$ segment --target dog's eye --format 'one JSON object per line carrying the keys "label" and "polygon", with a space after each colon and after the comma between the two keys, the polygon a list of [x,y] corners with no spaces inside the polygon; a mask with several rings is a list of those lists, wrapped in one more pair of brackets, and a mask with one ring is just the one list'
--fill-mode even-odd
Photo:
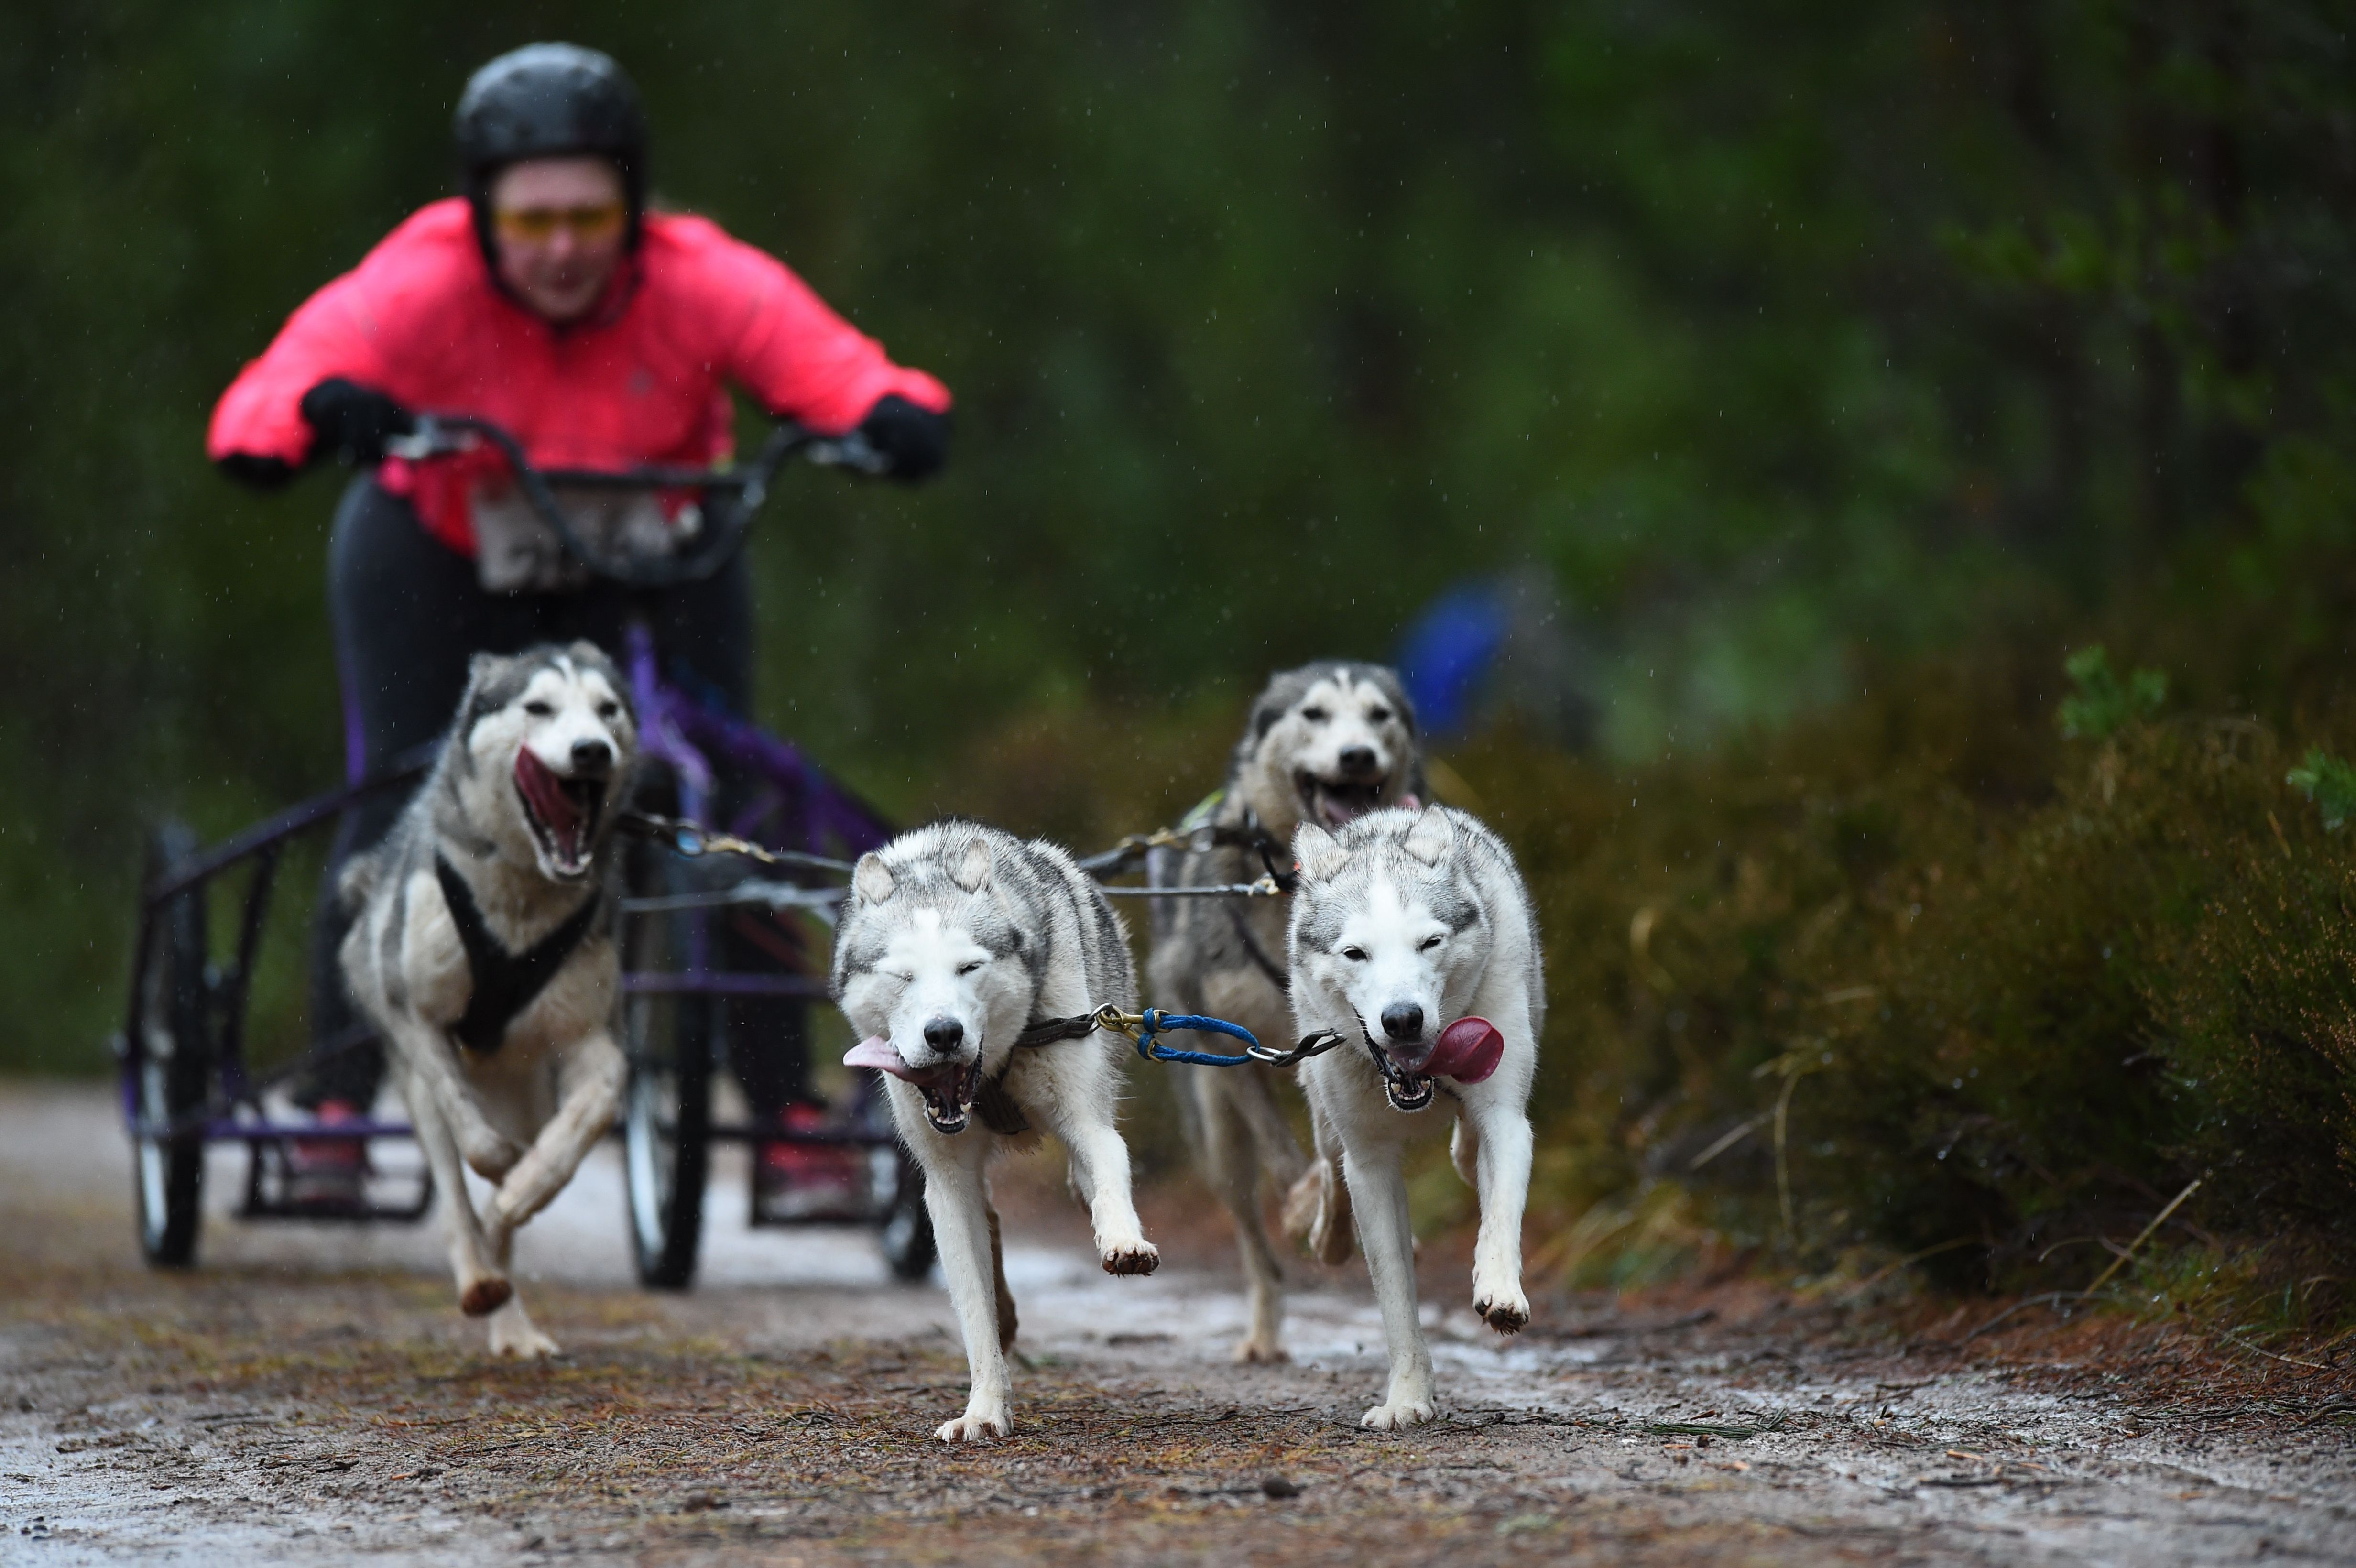
{"label": "dog's eye", "polygon": [[960,976],[969,976],[978,972],[983,965],[982,961],[976,960],[968,962],[958,966],[956,972]]}
{"label": "dog's eye", "polygon": [[1302,709],[1302,718],[1313,723],[1324,723],[1332,717],[1329,710],[1322,707],[1312,707]]}
{"label": "dog's eye", "polygon": [[1388,721],[1392,716],[1391,711],[1385,708],[1376,708],[1366,711],[1365,718],[1369,723],[1378,725]]}
{"label": "dog's eye", "polygon": [[1419,947],[1419,951],[1428,952],[1441,944],[1444,939],[1442,934],[1435,933],[1423,941]]}
{"label": "dog's eye", "polygon": [[610,720],[617,716],[619,712],[619,706],[617,702],[609,700],[600,702],[594,710],[600,719]]}
{"label": "dog's eye", "polygon": [[536,699],[524,703],[524,711],[530,716],[543,718],[552,716],[554,709],[550,703]]}
{"label": "dog's eye", "polygon": [[1349,961],[1355,963],[1366,962],[1367,955],[1363,948],[1353,945],[1343,948],[1341,955]]}

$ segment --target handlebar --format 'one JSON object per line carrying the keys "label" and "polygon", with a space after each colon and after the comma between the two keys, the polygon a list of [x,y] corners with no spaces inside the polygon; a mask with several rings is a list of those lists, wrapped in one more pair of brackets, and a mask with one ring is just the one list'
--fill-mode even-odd
{"label": "handlebar", "polygon": [[[718,571],[741,548],[751,517],[763,505],[776,471],[790,456],[876,476],[889,472],[889,460],[855,430],[840,437],[825,437],[792,421],[780,422],[750,462],[723,468],[648,465],[620,471],[538,468],[530,463],[519,439],[493,421],[469,415],[427,414],[419,414],[413,432],[385,443],[387,454],[412,461],[466,453],[486,443],[501,452],[528,504],[572,558],[594,574],[635,587],[659,588],[702,581]],[[555,497],[555,486],[608,490],[694,490],[702,497],[691,513],[681,514],[682,549],[661,556],[625,556],[599,549],[584,539]]]}

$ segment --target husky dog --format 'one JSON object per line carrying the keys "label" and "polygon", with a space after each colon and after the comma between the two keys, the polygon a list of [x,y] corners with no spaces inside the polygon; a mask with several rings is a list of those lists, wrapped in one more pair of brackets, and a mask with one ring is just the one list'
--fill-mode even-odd
{"label": "husky dog", "polygon": [[[585,642],[510,656],[476,656],[459,710],[431,774],[380,848],[351,861],[339,884],[357,918],[339,955],[349,992],[390,1043],[404,1095],[440,1198],[461,1305],[468,1316],[487,1316],[494,1354],[545,1357],[559,1349],[529,1318],[507,1275],[512,1233],[556,1196],[616,1116],[626,1076],[625,1057],[608,1030],[618,986],[607,842],[637,756],[637,731],[619,675],[603,654]],[[468,1166],[498,1187],[478,1216],[463,1175]]]}
{"label": "husky dog", "polygon": [[[1472,1272],[1473,1309],[1497,1332],[1515,1333],[1530,1314],[1521,1281],[1521,1229],[1533,1154],[1526,1111],[1544,1008],[1542,961],[1528,893],[1505,844],[1472,816],[1448,807],[1386,810],[1355,819],[1337,834],[1304,823],[1294,840],[1301,874],[1289,932],[1294,1015],[1301,1031],[1333,1030],[1345,1042],[1302,1063],[1326,1200],[1318,1223],[1333,1229],[1346,1193],[1384,1319],[1390,1360],[1388,1389],[1362,1424],[1393,1430],[1435,1415],[1431,1365],[1419,1317],[1402,1151],[1419,1112],[1442,1094],[1455,1104],[1451,1162],[1478,1193],[1480,1220]],[[1342,1185],[1329,1174],[1338,1152]]]}
{"label": "husky dog", "polygon": [[[985,1170],[999,1144],[1039,1124],[1069,1149],[1073,1189],[1088,1202],[1102,1266],[1112,1275],[1151,1274],[1160,1261],[1133,1208],[1129,1152],[1114,1123],[1120,1037],[1095,1029],[1088,1016],[1104,1004],[1133,1010],[1137,986],[1122,925],[1100,891],[1059,848],[958,820],[911,831],[858,861],[836,935],[831,993],[862,1040],[845,1061],[883,1070],[896,1126],[925,1170],[925,1197],[969,1362],[971,1387],[966,1413],[936,1430],[945,1443],[1012,1432],[1006,1357],[1015,1328]],[[966,1130],[978,1113],[984,1128]]]}
{"label": "husky dog", "polygon": [[[1148,868],[1153,886],[1186,886],[1248,881],[1290,858],[1284,847],[1304,821],[1336,828],[1368,810],[1419,801],[1426,791],[1414,713],[1397,674],[1380,666],[1327,661],[1277,674],[1256,700],[1222,788],[1182,825],[1210,836],[1218,846],[1206,853],[1156,852]],[[1260,1214],[1258,1183],[1264,1167],[1280,1191],[1295,1184],[1308,1164],[1271,1090],[1277,1069],[1181,1067],[1196,1150],[1237,1230],[1248,1296],[1249,1328],[1235,1354],[1240,1361],[1281,1360],[1282,1279]],[[1242,1023],[1265,1041],[1282,1038],[1290,1023],[1285,962],[1285,915],[1274,901],[1154,900],[1151,976],[1156,1004],[1174,1011],[1209,1014]],[[1324,1261],[1340,1262],[1347,1247],[1347,1226],[1325,1233]]]}

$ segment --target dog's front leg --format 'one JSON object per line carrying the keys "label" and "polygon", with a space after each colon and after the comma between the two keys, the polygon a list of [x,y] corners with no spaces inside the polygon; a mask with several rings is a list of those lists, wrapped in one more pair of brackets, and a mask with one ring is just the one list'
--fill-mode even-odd
{"label": "dog's front leg", "polygon": [[411,1018],[399,1023],[400,1045],[413,1084],[423,1093],[411,1098],[430,1097],[441,1112],[447,1130],[466,1165],[488,1179],[498,1180],[522,1156],[522,1147],[490,1125],[481,1113],[457,1064],[455,1047],[442,1030]]}
{"label": "dog's front leg", "polygon": [[1383,1402],[1365,1412],[1361,1424],[1378,1430],[1392,1430],[1429,1421],[1436,1414],[1431,1365],[1418,1312],[1411,1227],[1399,1146],[1388,1142],[1353,1147],[1345,1138],[1342,1172],[1352,1195],[1360,1246],[1365,1254],[1384,1323],[1390,1360],[1389,1382]]}
{"label": "dog's front leg", "polygon": [[1076,1181],[1087,1196],[1095,1238],[1103,1269],[1112,1275],[1151,1275],[1159,1265],[1158,1249],[1145,1239],[1134,1204],[1130,1167],[1127,1147],[1110,1116],[1111,1094],[1089,1094],[1086,1083],[1060,1082],[1046,1112],[1051,1129],[1069,1151]]}
{"label": "dog's front leg", "polygon": [[503,1177],[492,1201],[488,1222],[498,1236],[513,1232],[544,1207],[570,1180],[591,1147],[611,1126],[617,1114],[627,1072],[626,1059],[609,1033],[601,1029],[581,1042],[563,1066],[558,1113],[542,1126],[528,1151]]}
{"label": "dog's front leg", "polygon": [[1511,1334],[1526,1326],[1531,1312],[1522,1282],[1522,1228],[1533,1157],[1533,1135],[1527,1116],[1519,1107],[1496,1102],[1467,1106],[1466,1114],[1477,1140],[1474,1165],[1480,1215],[1472,1272],[1473,1308],[1495,1331]]}
{"label": "dog's front leg", "polygon": [[[526,1312],[519,1292],[512,1295],[488,1317],[489,1349],[495,1356],[539,1359],[561,1355],[560,1347],[535,1326]],[[511,1231],[497,1237],[496,1261],[503,1275],[509,1273],[513,1236]]]}
{"label": "dog's front leg", "polygon": [[971,1391],[964,1415],[941,1424],[935,1435],[946,1444],[1011,1434],[1011,1380],[996,1317],[993,1250],[984,1170],[991,1136],[977,1127],[954,1137],[942,1136],[926,1125],[910,1137],[926,1172],[925,1198],[952,1305],[958,1317],[969,1361]]}
{"label": "dog's front leg", "polygon": [[403,1093],[410,1105],[414,1131],[437,1189],[453,1270],[463,1312],[480,1317],[500,1308],[512,1296],[512,1285],[497,1260],[499,1249],[486,1240],[467,1193],[465,1165],[435,1097],[429,1087],[420,1083],[413,1065],[404,1055]]}

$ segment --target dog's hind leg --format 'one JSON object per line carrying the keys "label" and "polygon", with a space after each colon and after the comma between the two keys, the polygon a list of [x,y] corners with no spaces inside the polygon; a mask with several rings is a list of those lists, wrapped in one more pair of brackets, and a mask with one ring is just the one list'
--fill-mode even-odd
{"label": "dog's hind leg", "polygon": [[1349,1190],[1341,1179],[1333,1147],[1337,1141],[1312,1102],[1312,1114],[1315,1152],[1308,1168],[1294,1183],[1285,1198],[1282,1217],[1285,1234],[1301,1243],[1313,1260],[1332,1267],[1347,1261],[1352,1252],[1354,1223]]}
{"label": "dog's hind leg", "polygon": [[996,1320],[998,1343],[1001,1353],[1011,1353],[1018,1335],[1019,1320],[1015,1304],[1004,1274],[1001,1218],[993,1205],[986,1209],[990,1242],[993,1288],[993,1308]]}
{"label": "dog's hind leg", "polygon": [[1233,1219],[1246,1282],[1249,1327],[1234,1357],[1241,1362],[1277,1362],[1286,1358],[1281,1340],[1283,1311],[1282,1275],[1266,1231],[1258,1197],[1260,1160],[1248,1115],[1238,1103],[1227,1075],[1247,1072],[1251,1069],[1188,1068],[1203,1125],[1205,1163],[1213,1186]]}
{"label": "dog's hind leg", "polygon": [[491,1204],[490,1227],[499,1241],[539,1211],[568,1183],[591,1147],[611,1126],[617,1114],[627,1072],[626,1058],[608,1033],[601,1029],[582,1042],[563,1067],[558,1112],[541,1129],[530,1147],[501,1179]]}
{"label": "dog's hind leg", "polygon": [[511,1284],[497,1262],[498,1249],[487,1243],[467,1194],[465,1165],[432,1091],[419,1083],[413,1069],[402,1076],[404,1097],[410,1104],[412,1124],[437,1191],[462,1310],[470,1316],[486,1316],[503,1306],[513,1294]]}
{"label": "dog's hind leg", "polygon": [[1460,1129],[1472,1123],[1473,1178],[1478,1193],[1480,1218],[1473,1261],[1473,1308],[1492,1328],[1502,1333],[1515,1333],[1526,1325],[1531,1312],[1522,1282],[1522,1227],[1532,1162],[1532,1131],[1526,1116],[1519,1107],[1494,1101],[1468,1105]]}
{"label": "dog's hind leg", "polygon": [[1436,1414],[1431,1363],[1418,1313],[1411,1231],[1400,1147],[1396,1144],[1379,1143],[1366,1148],[1344,1148],[1344,1177],[1353,1194],[1360,1244],[1365,1255],[1385,1328],[1390,1360],[1389,1382],[1382,1403],[1365,1412],[1361,1424],[1378,1430],[1392,1430],[1429,1421]]}

